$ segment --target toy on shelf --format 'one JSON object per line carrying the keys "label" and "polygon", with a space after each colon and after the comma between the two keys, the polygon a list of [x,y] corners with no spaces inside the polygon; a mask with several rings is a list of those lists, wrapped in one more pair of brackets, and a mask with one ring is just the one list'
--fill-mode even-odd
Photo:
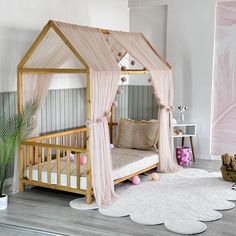
{"label": "toy on shelf", "polygon": [[184,134],[183,130],[179,129],[175,129],[174,133],[175,131],[175,135],[183,135]]}

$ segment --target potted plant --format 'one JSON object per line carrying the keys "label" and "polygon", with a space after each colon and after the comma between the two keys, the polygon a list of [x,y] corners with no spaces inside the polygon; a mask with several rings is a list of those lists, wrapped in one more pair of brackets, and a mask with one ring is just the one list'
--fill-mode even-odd
{"label": "potted plant", "polygon": [[38,99],[33,99],[26,102],[26,103],[21,113],[16,114],[11,116],[7,116],[4,114],[0,116],[0,210],[6,209],[8,204],[8,198],[6,194],[3,194],[3,188],[9,167],[12,163],[15,155],[15,153],[18,147],[23,141],[29,137],[34,128],[33,122],[33,118],[38,108]]}

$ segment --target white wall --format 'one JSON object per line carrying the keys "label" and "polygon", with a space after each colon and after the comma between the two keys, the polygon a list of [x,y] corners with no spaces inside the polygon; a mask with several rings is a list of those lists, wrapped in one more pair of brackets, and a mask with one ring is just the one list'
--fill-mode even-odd
{"label": "white wall", "polygon": [[[166,55],[166,51],[167,29],[167,6],[160,6],[156,5],[158,6],[146,7],[130,8],[130,31],[135,32],[142,32],[150,42],[159,52],[165,59]],[[135,76],[130,76],[129,83],[131,85],[151,85],[147,82],[149,76],[137,75],[133,75]]]}
{"label": "white wall", "polygon": [[[166,53],[166,59],[172,64],[174,77],[175,91],[175,106],[182,105],[189,106],[189,111],[185,113],[188,120],[197,123],[197,137],[196,142],[197,152],[201,157],[205,157],[210,154],[210,136],[211,114],[212,77],[213,61],[214,33],[215,11],[215,0],[139,0],[129,0],[129,6],[131,9],[136,8],[151,8],[161,5],[165,5],[168,7],[167,14],[167,30]],[[146,24],[140,24],[139,28],[145,30]],[[158,20],[158,15],[152,14],[153,19]],[[131,10],[131,18],[134,11]],[[157,38],[153,38],[152,41],[157,40]],[[154,28],[151,24],[149,28]],[[129,27],[132,29],[132,25]]]}
{"label": "white wall", "polygon": [[[128,31],[129,27],[129,19],[128,0],[102,0],[98,1],[94,0],[41,0],[0,0],[0,92],[7,91],[16,91],[16,67],[20,60],[32,43],[42,28],[48,21],[50,19],[97,27],[114,29]],[[64,88],[75,87],[72,81],[72,85],[68,80],[64,80],[62,83],[54,82],[52,88]]]}

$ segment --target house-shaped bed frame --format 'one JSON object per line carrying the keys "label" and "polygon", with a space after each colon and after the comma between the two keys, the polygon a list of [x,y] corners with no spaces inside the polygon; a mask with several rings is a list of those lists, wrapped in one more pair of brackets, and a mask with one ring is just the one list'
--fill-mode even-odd
{"label": "house-shaped bed frame", "polygon": [[[20,147],[18,154],[20,191],[24,191],[24,186],[27,185],[37,186],[81,194],[86,196],[86,202],[91,204],[93,192],[91,172],[91,165],[89,145],[90,143],[90,126],[69,130],[31,138],[23,143]],[[87,120],[90,120],[91,116],[90,91],[89,82],[90,78],[89,67],[83,58],[63,32],[60,29],[54,21],[49,21],[44,28],[28,51],[20,62],[17,68],[17,80],[18,102],[18,112],[22,112],[23,102],[23,74],[30,74],[83,74],[87,75],[87,97],[86,101],[87,111]],[[40,44],[50,29],[54,30],[56,33],[84,67],[83,69],[79,68],[30,68],[26,66],[26,63]],[[86,189],[81,189],[80,156],[81,153],[86,153],[87,158],[86,169]],[[70,155],[73,151],[76,163],[76,187],[71,187],[70,179],[71,175],[70,164]],[[66,186],[61,184],[61,176],[60,163],[62,156],[66,157]],[[142,173],[159,166],[155,164],[132,174],[116,180],[113,182],[116,184]],[[114,106],[112,109],[109,125],[111,143],[114,143],[114,129],[117,124],[114,119]],[[120,72],[123,75],[148,74],[149,70],[145,68],[140,70],[139,69],[133,70],[126,69]],[[53,158],[56,162],[56,169],[57,183],[51,183],[51,166],[50,162]],[[46,162],[47,169],[47,183],[42,182],[42,164]],[[169,68],[172,68],[151,45],[146,39],[148,44],[161,61]],[[33,179],[32,174],[36,163],[38,176],[37,180]],[[110,34],[109,30],[100,29],[103,34]],[[26,176],[25,172],[28,172],[28,178],[24,177]]]}

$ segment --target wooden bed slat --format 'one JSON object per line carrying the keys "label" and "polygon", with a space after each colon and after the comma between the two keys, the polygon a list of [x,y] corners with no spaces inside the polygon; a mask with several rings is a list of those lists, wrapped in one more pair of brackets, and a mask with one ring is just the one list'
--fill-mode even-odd
{"label": "wooden bed slat", "polygon": [[[45,156],[44,147],[42,145],[42,150],[41,154],[42,158],[41,157],[43,164],[45,161]],[[44,141],[41,142],[44,143]]]}
{"label": "wooden bed slat", "polygon": [[[60,172],[61,172],[60,168],[61,170],[60,165],[60,149],[57,149],[56,152],[57,167],[57,184],[59,187],[61,183],[60,174],[61,176]],[[59,143],[59,137],[56,137],[56,138],[55,142],[57,146]]]}
{"label": "wooden bed slat", "polygon": [[121,178],[114,180],[114,185],[115,185],[131,178],[134,176],[136,176],[140,174],[144,173],[148,171],[158,167],[159,165],[160,164],[155,164],[146,168],[131,174],[127,176],[125,176]]}
{"label": "wooden bed slat", "polygon": [[32,161],[33,151],[33,147],[30,147],[29,154],[29,180],[32,180],[32,163],[33,165]]}
{"label": "wooden bed slat", "polygon": [[76,175],[77,179],[77,189],[80,189],[80,154],[78,154],[80,153],[76,154],[76,169],[77,177]]}
{"label": "wooden bed slat", "polygon": [[47,183],[50,184],[51,184],[51,148],[48,148],[47,152],[48,150],[47,157]]}
{"label": "wooden bed slat", "polygon": [[81,127],[83,128],[74,129],[61,132],[45,135],[40,136],[38,137],[34,137],[27,140],[29,141],[38,141],[45,140],[49,138],[61,137],[68,134],[79,133],[83,132],[87,130],[87,127]]}
{"label": "wooden bed slat", "polygon": [[[42,159],[41,161],[42,157],[42,148],[41,146],[41,151],[39,151],[38,156],[38,181],[41,182],[42,182],[42,172],[41,167]],[[40,150],[39,147],[38,149]]]}
{"label": "wooden bed slat", "polygon": [[22,182],[24,175],[24,157],[23,146],[20,146],[18,150],[19,162],[19,173],[20,183],[19,190],[20,192],[24,191],[24,183]]}
{"label": "wooden bed slat", "polygon": [[84,132],[82,132],[80,133],[81,137],[81,148],[84,148]]}
{"label": "wooden bed slat", "polygon": [[61,185],[61,181],[60,177],[61,173],[60,162],[60,150],[58,149],[56,154],[57,164],[57,185],[60,186]]}
{"label": "wooden bed slat", "polygon": [[69,146],[72,146],[72,138],[70,133],[68,136],[69,142]]}
{"label": "wooden bed slat", "polygon": [[75,136],[75,145],[73,146],[78,147],[78,133],[76,133]]}
{"label": "wooden bed slat", "polygon": [[28,185],[44,187],[48,188],[53,189],[69,192],[80,194],[86,195],[86,190],[73,188],[68,188],[64,186],[58,186],[55,184],[50,184],[42,182],[34,181],[29,181],[28,179],[24,179],[22,178],[21,182]]}
{"label": "wooden bed slat", "polygon": [[67,187],[70,188],[70,150],[69,151],[68,149],[66,158],[67,160]]}

